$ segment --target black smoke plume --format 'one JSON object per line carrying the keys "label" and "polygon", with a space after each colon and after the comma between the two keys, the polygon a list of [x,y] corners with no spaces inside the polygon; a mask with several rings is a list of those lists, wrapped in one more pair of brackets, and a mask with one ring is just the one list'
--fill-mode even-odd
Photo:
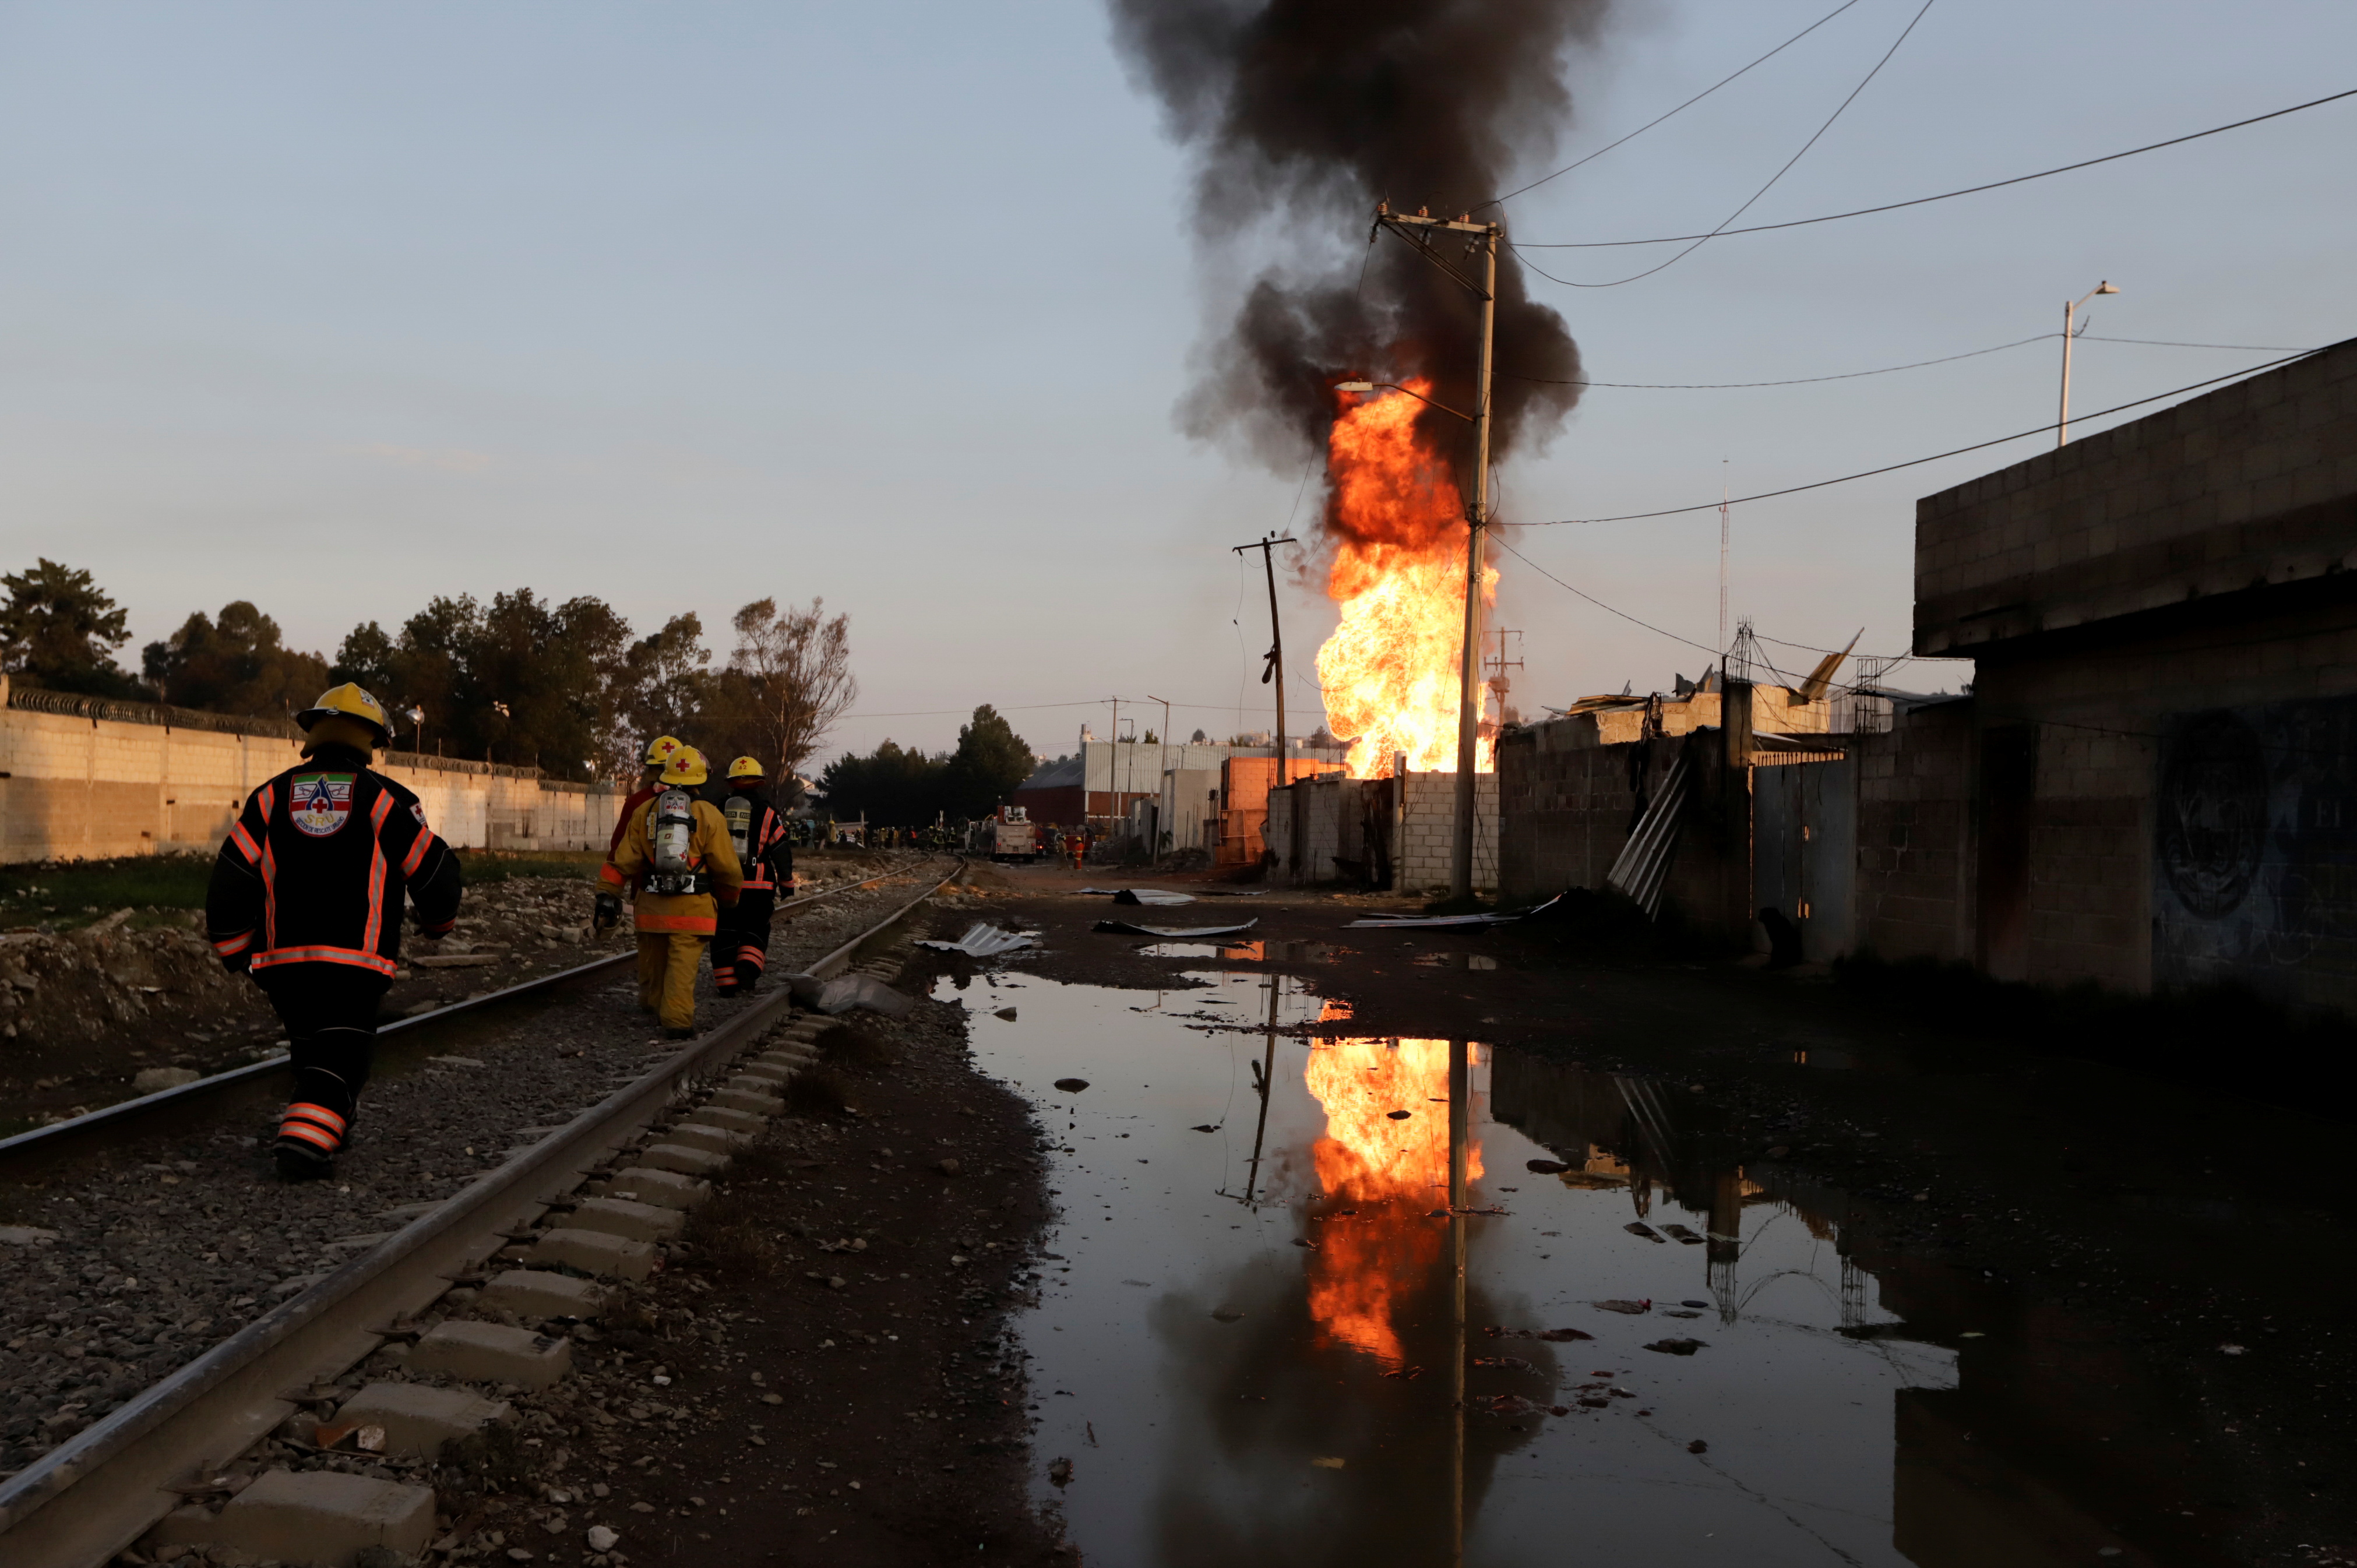
{"label": "black smoke plume", "polygon": [[[1477,362],[1477,306],[1469,293],[1388,234],[1369,252],[1365,242],[1376,203],[1454,217],[1501,193],[1511,174],[1552,152],[1573,107],[1559,73],[1566,50],[1593,38],[1609,0],[1109,0],[1118,48],[1166,107],[1170,134],[1200,153],[1193,209],[1199,244],[1215,266],[1239,269],[1240,305],[1204,347],[1201,374],[1183,423],[1194,435],[1239,435],[1275,467],[1299,463],[1305,441],[1322,450],[1340,380],[1431,378],[1438,402],[1469,409]],[[1551,438],[1578,397],[1581,363],[1565,320],[1529,296],[1523,267],[1503,250],[1498,268],[1497,366],[1493,397],[1492,456]],[[1458,454],[1460,485],[1470,449],[1462,422],[1427,408],[1421,418],[1428,449]],[[1445,238],[1442,253],[1472,264]]]}

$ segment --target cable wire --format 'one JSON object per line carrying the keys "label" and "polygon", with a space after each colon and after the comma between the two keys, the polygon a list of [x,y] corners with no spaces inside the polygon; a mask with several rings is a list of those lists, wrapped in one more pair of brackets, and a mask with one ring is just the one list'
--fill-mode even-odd
{"label": "cable wire", "polygon": [[2357,89],[2351,89],[2279,110],[2127,150],[2017,177],[1930,196],[1813,218],[1734,229],[1717,229],[1707,234],[1656,237],[1652,239],[1577,242],[1510,242],[1518,252],[1529,249],[1609,248],[1678,242],[1795,228],[1895,210],[1992,190],[2079,170],[2219,134],[2356,96]]}
{"label": "cable wire", "polygon": [[[1717,510],[1723,505],[1743,504],[1816,489],[1918,466],[2054,431],[2056,425],[2051,422],[2024,431],[1921,457],[1835,478],[1738,498],[1646,512],[1585,519],[1561,519],[1519,525],[1531,527],[1577,525],[1646,520]],[[2324,351],[2318,348],[2077,417],[2083,423],[2275,369]]]}
{"label": "cable wire", "polygon": [[1525,377],[1500,370],[1498,376],[1529,382],[1631,390],[1733,390],[1807,384],[1867,377],[1941,364],[2002,351],[2057,337],[2056,333],[2045,332],[2001,345],[1934,359],[1862,371],[1831,375],[1742,383],[1626,383]]}
{"label": "cable wire", "polygon": [[1859,0],[1845,0],[1844,4],[1749,63],[1669,111],[1608,145],[1555,171],[1514,190],[1489,199],[1471,209],[1475,211],[1512,199],[1568,173],[1643,134],[1741,77],[1854,6]]}
{"label": "cable wire", "polygon": [[[1592,381],[1527,377],[1501,370],[1496,375],[1535,384],[1568,385],[1623,390],[1738,390],[1812,384],[1875,376],[1962,360],[2058,338],[2058,333],[2047,332],[1989,348],[1857,372],[1740,383],[1620,383]],[[2125,338],[2082,333],[2075,335],[2083,340],[2141,345],[2276,353],[2305,351],[2295,346],[2239,345]]]}
{"label": "cable wire", "polygon": [[1663,262],[1620,279],[1594,283],[1558,278],[1549,274],[1541,274],[1563,285],[1583,288],[1608,288],[1639,281],[1674,265],[1718,234],[1778,183],[1819,141],[1896,53],[1937,0],[1925,0],[1922,6],[1910,20],[1889,48],[1795,154],[1749,198],[1708,234],[1694,238],[1693,242]]}

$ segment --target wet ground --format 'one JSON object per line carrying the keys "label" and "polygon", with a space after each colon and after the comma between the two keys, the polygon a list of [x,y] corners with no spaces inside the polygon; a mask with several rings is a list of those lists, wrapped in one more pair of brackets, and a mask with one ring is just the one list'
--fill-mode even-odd
{"label": "wet ground", "polygon": [[1117,913],[1169,928],[1257,920],[1243,936],[1157,941],[1092,931],[1113,909],[1044,875],[1014,877],[1030,892],[995,917],[1043,930],[1043,949],[935,984],[966,1004],[977,1063],[1022,1092],[1049,1122],[1059,1222],[1045,1238],[1040,1304],[1016,1322],[1032,1360],[1037,1498],[1059,1502],[1086,1562],[1111,1564],[1607,1562],[1900,1564],[2348,1563],[2346,1225],[2330,1199],[2347,1140],[2341,1126],[2241,1099],[2232,1084],[2179,1085],[1943,1035],[1933,1021],[1862,1010],[1833,989],[1722,965],[1598,961],[1537,938],[1347,929],[1363,905],[1280,893]]}

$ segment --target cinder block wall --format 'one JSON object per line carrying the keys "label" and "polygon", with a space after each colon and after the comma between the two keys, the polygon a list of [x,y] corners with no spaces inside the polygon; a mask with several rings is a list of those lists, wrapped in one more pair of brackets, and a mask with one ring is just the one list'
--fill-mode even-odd
{"label": "cinder block wall", "polygon": [[[1402,776],[1403,800],[1398,843],[1394,860],[1394,886],[1403,891],[1446,893],[1453,868],[1456,775],[1452,772],[1409,772]],[[1477,891],[1493,892],[1498,888],[1499,843],[1499,775],[1493,772],[1476,775],[1473,883]]]}
{"label": "cinder block wall", "polygon": [[1657,787],[1682,751],[1693,768],[1676,854],[1664,886],[1663,908],[1675,909],[1695,928],[1741,940],[1749,929],[1749,792],[1744,773],[1725,768],[1717,730],[1623,745],[1595,745],[1592,730],[1574,719],[1527,726],[1501,738],[1499,748],[1501,900],[1527,902],[1573,887],[1601,888],[1634,823],[1640,780]]}
{"label": "cinder block wall", "polygon": [[1915,649],[1920,655],[1969,653],[1982,646],[2270,584],[2298,583],[2357,566],[2350,521],[2357,490],[2357,339],[2314,357],[2203,395],[1921,499],[1917,508]]}
{"label": "cinder block wall", "polygon": [[[243,735],[0,707],[0,862],[111,857],[182,851],[209,852],[216,847],[253,788],[299,761],[298,744],[289,736]],[[607,843],[622,796],[614,787],[544,781],[526,771],[393,753],[381,762],[382,770],[418,793],[433,828],[454,845],[471,848],[600,849]]]}
{"label": "cinder block wall", "polygon": [[1857,932],[1859,948],[1889,961],[1927,957],[1943,962],[1974,958],[1973,758],[1975,737],[1974,703],[1964,701],[1897,715],[1890,732],[1850,737],[1858,769]]}

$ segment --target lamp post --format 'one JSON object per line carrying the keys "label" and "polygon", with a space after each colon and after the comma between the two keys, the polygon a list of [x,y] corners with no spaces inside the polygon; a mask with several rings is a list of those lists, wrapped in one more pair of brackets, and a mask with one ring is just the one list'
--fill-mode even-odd
{"label": "lamp post", "polygon": [[2077,310],[2093,297],[2104,295],[2115,295],[2122,291],[2104,280],[2096,288],[2074,302],[2066,302],[2064,331],[2062,335],[2062,356],[2057,446],[2058,449],[2067,443],[2068,434],[2072,343],[2074,339],[2074,318]]}

